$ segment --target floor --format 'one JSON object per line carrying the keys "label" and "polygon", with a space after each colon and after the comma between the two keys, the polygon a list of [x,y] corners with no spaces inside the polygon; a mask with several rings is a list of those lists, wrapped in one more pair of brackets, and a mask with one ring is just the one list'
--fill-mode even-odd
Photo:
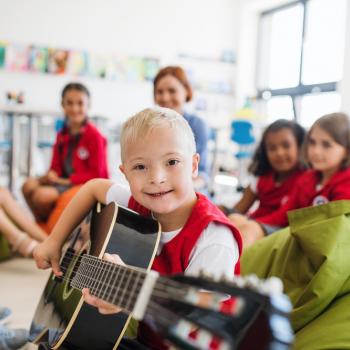
{"label": "floor", "polygon": [[[49,276],[49,271],[38,270],[35,265],[34,260],[16,257],[0,263],[0,304],[12,308],[12,315],[11,320],[8,326],[12,328],[29,328],[37,303],[38,302],[43,288]],[[22,348],[28,350],[36,349],[36,346],[29,344]]]}

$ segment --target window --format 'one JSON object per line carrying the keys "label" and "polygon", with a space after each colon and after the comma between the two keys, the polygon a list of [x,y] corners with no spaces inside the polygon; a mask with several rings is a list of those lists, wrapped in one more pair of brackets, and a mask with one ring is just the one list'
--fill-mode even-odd
{"label": "window", "polygon": [[281,117],[286,118],[294,117],[303,125],[308,126],[316,119],[324,114],[339,110],[340,104],[340,95],[336,92],[337,84],[341,79],[343,64],[345,37],[346,0],[298,0],[277,8],[261,13],[257,69],[257,82],[258,96],[265,104],[265,110],[271,121]]}

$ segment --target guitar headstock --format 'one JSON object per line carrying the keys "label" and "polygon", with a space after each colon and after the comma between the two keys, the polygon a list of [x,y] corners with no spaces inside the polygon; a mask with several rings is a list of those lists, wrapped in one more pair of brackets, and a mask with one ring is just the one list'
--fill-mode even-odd
{"label": "guitar headstock", "polygon": [[276,349],[280,350],[289,349],[293,340],[293,333],[289,320],[291,305],[288,298],[283,294],[281,281],[273,277],[262,281],[255,276],[241,277],[236,275],[233,281],[228,281],[227,279],[213,280],[205,276],[195,277],[179,275],[168,278],[160,277],[156,285],[148,309],[148,320],[161,335],[177,347],[183,349],[218,349],[222,350],[231,349]]}

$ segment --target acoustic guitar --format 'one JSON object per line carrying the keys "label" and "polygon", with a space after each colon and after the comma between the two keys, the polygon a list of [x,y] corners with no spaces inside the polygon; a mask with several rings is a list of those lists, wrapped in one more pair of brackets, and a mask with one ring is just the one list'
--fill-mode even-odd
{"label": "acoustic guitar", "polygon": [[[136,334],[137,321],[143,320],[174,348],[183,349],[276,349],[280,350],[289,349],[293,336],[288,317],[291,305],[276,280],[261,281],[254,277],[245,278],[235,277],[234,281],[221,280],[215,281],[205,276],[193,277],[181,275],[165,277],[150,269],[155,256],[160,238],[161,230],[159,223],[151,218],[146,218],[113,202],[103,208],[98,202],[95,207],[70,236],[64,248],[60,265],[64,275],[58,278],[51,274],[42,294],[34,315],[30,329],[30,341],[39,345],[39,349],[116,349],[121,346],[122,339],[133,339]],[[90,293],[122,308],[122,312],[112,315],[101,315],[96,308],[84,303],[81,292],[82,288],[90,288]],[[104,252],[119,255],[126,265],[118,265],[102,260]],[[211,292],[205,303],[199,296],[203,290]]]}

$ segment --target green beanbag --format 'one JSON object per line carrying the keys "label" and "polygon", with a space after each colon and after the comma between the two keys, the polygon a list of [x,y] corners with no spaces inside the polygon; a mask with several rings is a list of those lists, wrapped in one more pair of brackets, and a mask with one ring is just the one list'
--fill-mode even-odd
{"label": "green beanbag", "polygon": [[0,261],[9,258],[11,255],[11,253],[9,245],[7,241],[1,233],[0,234]]}
{"label": "green beanbag", "polygon": [[291,320],[296,336],[294,349],[350,349],[350,201],[336,201],[323,205],[300,209],[292,211],[288,214],[290,226],[273,234],[259,241],[244,252],[241,261],[243,275],[253,273],[262,278],[277,276],[283,281],[285,292],[290,298],[293,305]]}

